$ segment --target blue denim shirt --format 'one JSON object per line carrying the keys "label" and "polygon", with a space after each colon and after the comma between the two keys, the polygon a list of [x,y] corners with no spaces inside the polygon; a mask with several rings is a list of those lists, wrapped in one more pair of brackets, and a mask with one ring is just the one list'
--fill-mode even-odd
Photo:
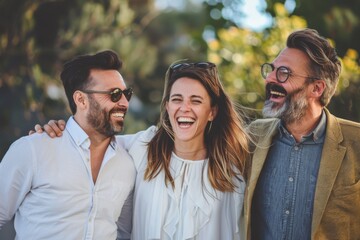
{"label": "blue denim shirt", "polygon": [[313,206],[315,189],[325,134],[326,122],[326,115],[323,113],[320,121],[316,128],[308,135],[303,137],[298,144],[293,137],[285,128],[282,123],[279,126],[279,131],[273,140],[273,144],[270,148],[256,187],[254,194],[251,213],[252,239],[258,239],[265,240],[269,239],[276,240],[288,239],[295,240],[295,239],[304,240],[311,238],[311,230]]}

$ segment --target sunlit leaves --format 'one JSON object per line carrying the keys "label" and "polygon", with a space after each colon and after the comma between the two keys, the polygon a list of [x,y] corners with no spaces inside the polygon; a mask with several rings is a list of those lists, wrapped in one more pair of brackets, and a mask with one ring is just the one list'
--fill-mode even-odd
{"label": "sunlit leaves", "polygon": [[342,63],[343,67],[341,75],[339,84],[338,85],[338,93],[343,90],[349,87],[350,83],[353,82],[360,82],[360,67],[357,61],[358,57],[358,53],[353,49],[349,49],[344,57],[343,56]]}
{"label": "sunlit leaves", "polygon": [[[296,15],[290,15],[282,4],[276,3],[274,6],[275,16],[272,27],[260,33],[249,30],[232,27],[227,29],[217,29],[218,40],[213,40],[208,42],[208,59],[218,64],[227,90],[230,95],[238,100],[243,105],[257,109],[261,109],[264,99],[264,81],[260,75],[260,67],[262,63],[272,61],[285,46],[286,40],[288,35],[295,30],[307,27],[306,20]],[[349,49],[346,55],[342,60],[343,64],[343,70],[340,79],[337,94],[349,87],[351,82],[359,82],[360,76],[359,64],[357,62],[358,54],[355,50]]]}

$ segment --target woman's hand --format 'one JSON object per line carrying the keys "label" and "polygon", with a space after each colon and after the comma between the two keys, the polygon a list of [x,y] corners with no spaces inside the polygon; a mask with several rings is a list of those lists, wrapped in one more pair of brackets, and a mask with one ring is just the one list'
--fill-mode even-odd
{"label": "woman's hand", "polygon": [[34,130],[30,130],[29,132],[29,136],[30,135],[36,132],[37,133],[41,133],[46,132],[51,138],[58,137],[62,136],[62,132],[65,128],[66,123],[65,122],[65,121],[61,119],[59,120],[51,120],[46,124],[44,124],[44,126],[39,125],[41,124],[36,124],[34,128]]}

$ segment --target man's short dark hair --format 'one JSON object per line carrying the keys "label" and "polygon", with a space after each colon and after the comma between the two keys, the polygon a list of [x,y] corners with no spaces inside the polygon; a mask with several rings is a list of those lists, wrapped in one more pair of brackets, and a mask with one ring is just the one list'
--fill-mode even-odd
{"label": "man's short dark hair", "polygon": [[116,53],[110,50],[106,50],[97,53],[93,55],[82,55],[78,56],[71,60],[65,63],[63,70],[60,75],[71,110],[74,115],[76,112],[76,105],[73,99],[73,95],[75,91],[80,90],[84,90],[91,82],[89,78],[90,70],[95,69],[99,69],[108,70],[113,69],[119,71],[122,66],[122,62]]}

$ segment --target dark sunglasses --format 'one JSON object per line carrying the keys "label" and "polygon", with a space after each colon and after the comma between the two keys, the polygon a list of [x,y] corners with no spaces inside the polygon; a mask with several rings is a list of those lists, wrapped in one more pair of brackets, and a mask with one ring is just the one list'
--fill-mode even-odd
{"label": "dark sunglasses", "polygon": [[214,68],[216,65],[214,63],[208,62],[201,62],[189,63],[183,62],[185,63],[178,63],[171,66],[170,67],[170,74],[171,74],[177,71],[183,70],[189,68],[194,68],[209,69]]}
{"label": "dark sunglasses", "polygon": [[110,91],[105,91],[87,90],[83,90],[81,91],[88,94],[97,93],[102,94],[106,94],[110,95],[110,97],[111,101],[115,103],[119,101],[121,98],[121,97],[123,93],[127,101],[130,101],[131,97],[133,93],[133,89],[132,88],[128,88],[124,90],[121,90],[120,88],[116,88]]}
{"label": "dark sunglasses", "polygon": [[268,63],[265,63],[261,65],[261,74],[264,79],[266,79],[272,71],[273,72],[276,68],[276,80],[282,83],[286,82],[290,76],[294,76],[307,78],[315,80],[320,78],[317,77],[305,76],[300,75],[292,73],[292,72],[288,67],[282,66],[281,66],[277,68],[272,64]]}

